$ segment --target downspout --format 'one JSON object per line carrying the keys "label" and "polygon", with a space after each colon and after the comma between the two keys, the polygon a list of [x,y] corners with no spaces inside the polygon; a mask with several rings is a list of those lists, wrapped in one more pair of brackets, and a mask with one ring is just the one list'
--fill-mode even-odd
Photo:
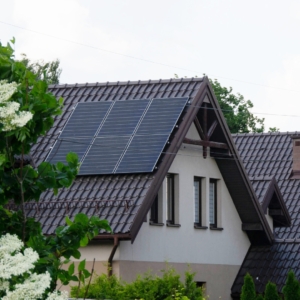
{"label": "downspout", "polygon": [[113,268],[112,264],[113,258],[117,249],[119,245],[119,238],[116,236],[114,236],[114,244],[110,255],[108,259],[108,277],[111,277],[113,273]]}

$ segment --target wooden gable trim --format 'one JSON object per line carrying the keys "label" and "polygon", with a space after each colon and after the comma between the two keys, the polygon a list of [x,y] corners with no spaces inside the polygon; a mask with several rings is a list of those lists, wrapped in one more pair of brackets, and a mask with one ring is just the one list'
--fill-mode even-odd
{"label": "wooden gable trim", "polygon": [[[276,180],[275,176],[274,176],[271,181],[268,188],[263,201],[262,206],[263,209],[265,214],[267,213],[267,208],[269,208],[269,212],[269,215],[273,217],[274,220],[280,223],[285,227],[286,226],[287,227],[291,226],[291,217],[286,206],[279,188]],[[277,200],[280,207],[279,209],[274,209],[270,208],[269,207],[274,194],[275,194]],[[277,218],[280,217],[282,218]]]}
{"label": "wooden gable trim", "polygon": [[[215,111],[215,113],[218,123],[222,130],[225,136],[226,142],[229,149],[229,153],[233,154],[233,158],[228,155],[227,159],[232,168],[238,170],[245,187],[247,191],[250,196],[253,207],[256,213],[253,212],[252,214],[257,216],[259,220],[254,220],[254,219],[249,222],[249,217],[245,213],[242,217],[241,212],[241,205],[237,208],[237,204],[234,200],[234,203],[241,218],[243,223],[255,223],[259,222],[262,225],[265,238],[262,234],[260,241],[265,240],[268,244],[272,244],[274,240],[274,236],[272,231],[265,216],[261,206],[257,198],[242,162],[234,143],[224,116],[220,113],[221,109],[215,96],[211,86],[209,84],[207,95],[209,99],[210,103]],[[221,165],[225,160],[224,157],[219,159],[215,157],[221,172],[228,168],[228,164],[222,168]],[[251,243],[255,241],[251,232],[248,236],[249,236]]]}

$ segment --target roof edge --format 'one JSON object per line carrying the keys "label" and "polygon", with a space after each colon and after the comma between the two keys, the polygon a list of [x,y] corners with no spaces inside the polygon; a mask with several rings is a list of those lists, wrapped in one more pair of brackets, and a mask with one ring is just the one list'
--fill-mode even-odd
{"label": "roof edge", "polygon": [[263,231],[264,231],[267,237],[269,244],[272,244],[274,241],[274,236],[269,224],[265,216],[261,206],[256,196],[256,194],[253,188],[247,173],[234,142],[228,126],[224,117],[222,113],[220,113],[221,110],[211,85],[207,85],[209,86],[210,96],[215,100],[211,103],[214,103],[216,107],[216,115],[220,118],[222,129],[225,135],[230,151],[235,155],[237,159],[235,161],[237,166],[240,171],[243,180],[252,200],[252,202],[260,220],[263,227]]}
{"label": "roof edge", "polygon": [[167,83],[174,82],[189,82],[193,81],[200,82],[204,81],[204,77],[199,77],[201,78],[196,77],[193,77],[189,78],[175,78],[165,79],[153,80],[149,79],[149,80],[124,81],[108,82],[110,81],[105,82],[85,83],[64,84],[62,84],[62,83],[49,85],[48,88],[57,88],[61,87],[65,88],[82,87],[91,87],[108,86],[113,85],[111,86],[119,85],[117,86],[126,85],[147,84]]}

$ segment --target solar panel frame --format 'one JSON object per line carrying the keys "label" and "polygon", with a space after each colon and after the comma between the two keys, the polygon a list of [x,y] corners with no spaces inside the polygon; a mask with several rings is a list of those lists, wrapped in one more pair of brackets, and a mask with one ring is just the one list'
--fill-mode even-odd
{"label": "solar panel frame", "polygon": [[189,98],[185,97],[183,98],[163,98],[117,101],[90,102],[78,103],[65,125],[57,141],[47,157],[47,160],[62,161],[64,155],[66,155],[70,150],[78,153],[81,164],[79,175],[115,174],[120,173],[135,173],[152,172],[154,169],[187,102]]}
{"label": "solar panel frame", "polygon": [[[162,152],[166,145],[174,128],[188,101],[188,97],[180,98],[163,98],[153,99],[147,111],[129,145],[124,154],[122,159],[116,168],[114,173],[135,173],[152,172],[154,169],[160,157]],[[148,140],[148,149],[142,149],[142,153],[138,153],[138,145],[142,143],[144,148],[145,148],[145,142],[143,142]],[[156,142],[155,137],[157,140],[158,144],[154,144],[155,149],[151,149],[153,142]],[[141,161],[143,161],[145,165],[141,166]],[[161,128],[162,124],[164,125],[164,129]],[[156,117],[160,115],[160,120]],[[136,164],[136,169],[132,168]],[[151,134],[149,134],[149,129],[151,130]],[[144,157],[148,155],[147,159]]]}

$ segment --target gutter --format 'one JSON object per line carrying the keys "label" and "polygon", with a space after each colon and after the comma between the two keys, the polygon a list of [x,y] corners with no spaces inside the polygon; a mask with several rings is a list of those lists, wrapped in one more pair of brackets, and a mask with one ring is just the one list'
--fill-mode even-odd
{"label": "gutter", "polygon": [[108,259],[108,277],[111,277],[113,273],[113,266],[112,264],[113,258],[117,249],[119,245],[119,238],[116,236],[114,236],[114,245],[112,249],[111,253]]}
{"label": "gutter", "polygon": [[120,240],[131,240],[131,235],[129,234],[124,234],[120,233],[122,234],[101,234],[93,238],[94,241],[99,240],[114,240],[114,244],[109,257],[108,259],[108,263],[107,270],[108,277],[111,277],[113,273],[113,266],[112,264],[115,253],[119,245]]}

